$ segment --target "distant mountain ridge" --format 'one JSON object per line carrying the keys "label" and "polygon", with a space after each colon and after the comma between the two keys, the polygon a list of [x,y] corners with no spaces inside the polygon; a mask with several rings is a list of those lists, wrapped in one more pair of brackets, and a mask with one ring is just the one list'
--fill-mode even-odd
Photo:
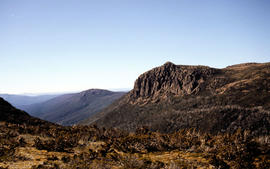
{"label": "distant mountain ridge", "polygon": [[28,125],[41,126],[45,125],[50,126],[58,126],[54,124],[31,116],[27,113],[24,111],[17,109],[14,107],[9,103],[2,98],[0,96],[0,121],[14,124],[23,124]]}
{"label": "distant mountain ridge", "polygon": [[79,93],[67,94],[56,97],[45,102],[40,103],[22,107],[22,109],[26,111],[33,116],[63,125],[71,125],[76,124],[81,121],[89,117],[107,106],[117,99],[123,96],[126,92],[114,92],[106,90],[98,89],[91,89]]}
{"label": "distant mountain ridge", "polygon": [[195,128],[202,131],[214,133],[221,132],[233,132],[239,128],[250,130],[255,134],[269,134],[270,122],[270,63],[256,64],[258,63],[233,65],[223,69],[212,68],[205,66],[196,66],[176,65],[170,62],[168,62],[163,65],[146,72],[139,76],[134,85],[134,88],[126,95],[99,113],[84,121],[83,124],[95,124],[107,127],[115,127],[132,131],[139,127],[147,126],[152,130],[157,130],[163,132],[171,132],[187,128]]}
{"label": "distant mountain ridge", "polygon": [[18,108],[21,108],[27,105],[43,102],[51,99],[60,95],[56,94],[41,95],[35,96],[20,95],[10,94],[0,94],[0,98],[1,97],[6,100],[14,106]]}

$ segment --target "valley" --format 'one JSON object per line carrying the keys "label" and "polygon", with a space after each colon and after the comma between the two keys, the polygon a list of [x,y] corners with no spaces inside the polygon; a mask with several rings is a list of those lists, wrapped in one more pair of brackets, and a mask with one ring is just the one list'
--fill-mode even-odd
{"label": "valley", "polygon": [[[176,169],[181,168],[268,168],[270,164],[270,144],[269,140],[270,116],[270,96],[269,87],[270,63],[256,64],[244,64],[231,66],[223,69],[217,69],[204,66],[188,66],[178,65],[168,62],[163,65],[153,69],[141,75],[135,82],[133,90],[127,93],[93,89],[78,93],[59,96],[37,105],[30,111],[31,115],[24,111],[17,109],[3,99],[0,99],[0,168],[30,168],[34,169],[43,168],[150,168]],[[42,120],[30,115],[46,119]]]}

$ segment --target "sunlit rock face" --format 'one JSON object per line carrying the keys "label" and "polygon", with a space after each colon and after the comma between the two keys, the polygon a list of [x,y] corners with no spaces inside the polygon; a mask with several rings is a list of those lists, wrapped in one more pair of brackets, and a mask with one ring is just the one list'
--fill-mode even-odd
{"label": "sunlit rock face", "polygon": [[204,83],[208,78],[212,76],[220,70],[204,66],[196,66],[176,65],[170,62],[166,62],[165,64],[159,67],[153,69],[139,76],[135,83],[134,88],[130,94],[130,98],[133,100],[140,99],[140,100],[147,99],[151,99],[153,100],[165,98],[169,95],[175,95],[177,96],[195,94],[205,89]]}

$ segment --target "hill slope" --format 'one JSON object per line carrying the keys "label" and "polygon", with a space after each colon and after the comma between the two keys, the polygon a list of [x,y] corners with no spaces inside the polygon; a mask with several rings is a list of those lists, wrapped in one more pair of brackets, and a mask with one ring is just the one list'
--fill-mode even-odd
{"label": "hill slope", "polygon": [[89,89],[91,90],[84,91],[79,93],[62,95],[42,103],[35,104],[28,106],[26,106],[22,109],[28,112],[32,115],[39,118],[64,125],[72,125],[77,123],[82,120],[89,117],[107,106],[117,99],[118,99],[125,93],[121,92],[113,92],[105,90],[95,89]]}
{"label": "hill slope", "polygon": [[255,134],[269,134],[270,122],[270,63],[259,64],[253,63],[236,65],[221,69],[217,69],[204,66],[192,66],[178,65],[168,62],[160,67],[155,68],[139,76],[135,83],[134,88],[124,97],[101,112],[84,122],[84,124],[96,124],[107,127],[115,127],[134,131],[137,127],[146,126],[153,130],[158,130],[164,132],[171,132],[185,128],[195,128],[202,131],[214,133],[221,132],[231,132],[235,131],[239,128],[251,130]]}
{"label": "hill slope", "polygon": [[39,119],[31,116],[27,113],[14,107],[9,103],[2,98],[0,96],[0,121],[14,124],[21,124],[28,125],[41,126],[45,125],[56,126],[55,124],[45,121]]}
{"label": "hill slope", "polygon": [[171,134],[165,134],[147,131],[146,129],[139,129],[134,133],[129,133],[114,129],[97,128],[96,126],[62,126],[31,117],[28,114],[13,107],[7,102],[0,98],[0,168],[10,168],[15,169],[30,168],[34,169],[47,168],[160,168],[164,169],[173,168],[256,168],[263,169],[269,168],[270,161],[269,150],[269,136],[256,138],[251,136],[248,132],[237,132],[233,134],[223,134],[215,135],[199,133],[192,130],[179,131]]}

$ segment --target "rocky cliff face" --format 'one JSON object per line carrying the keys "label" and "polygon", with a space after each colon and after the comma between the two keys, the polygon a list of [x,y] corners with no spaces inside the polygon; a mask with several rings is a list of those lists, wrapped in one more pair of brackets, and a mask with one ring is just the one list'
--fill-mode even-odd
{"label": "rocky cliff face", "polygon": [[93,123],[101,126],[110,127],[115,127],[131,131],[137,130],[135,128],[146,126],[155,131],[169,132],[173,132],[180,129],[193,128],[206,132],[216,133],[221,132],[233,132],[240,128],[244,130],[249,130],[255,135],[262,135],[269,134],[270,120],[270,63],[256,64],[241,64],[232,66],[222,69],[217,69],[204,66],[193,66],[175,65],[172,63],[168,62],[163,65],[153,69],[141,75],[135,82],[134,89],[125,96],[92,118],[88,124]]}
{"label": "rocky cliff face", "polygon": [[201,91],[205,90],[205,81],[220,71],[220,70],[204,66],[194,66],[176,65],[170,62],[168,62],[160,67],[155,68],[139,76],[139,77],[135,82],[134,88],[129,95],[131,100],[135,101],[136,99],[143,100],[151,99],[152,100],[156,100],[160,98],[165,98],[171,95],[180,96],[188,95],[192,94],[196,94]]}

